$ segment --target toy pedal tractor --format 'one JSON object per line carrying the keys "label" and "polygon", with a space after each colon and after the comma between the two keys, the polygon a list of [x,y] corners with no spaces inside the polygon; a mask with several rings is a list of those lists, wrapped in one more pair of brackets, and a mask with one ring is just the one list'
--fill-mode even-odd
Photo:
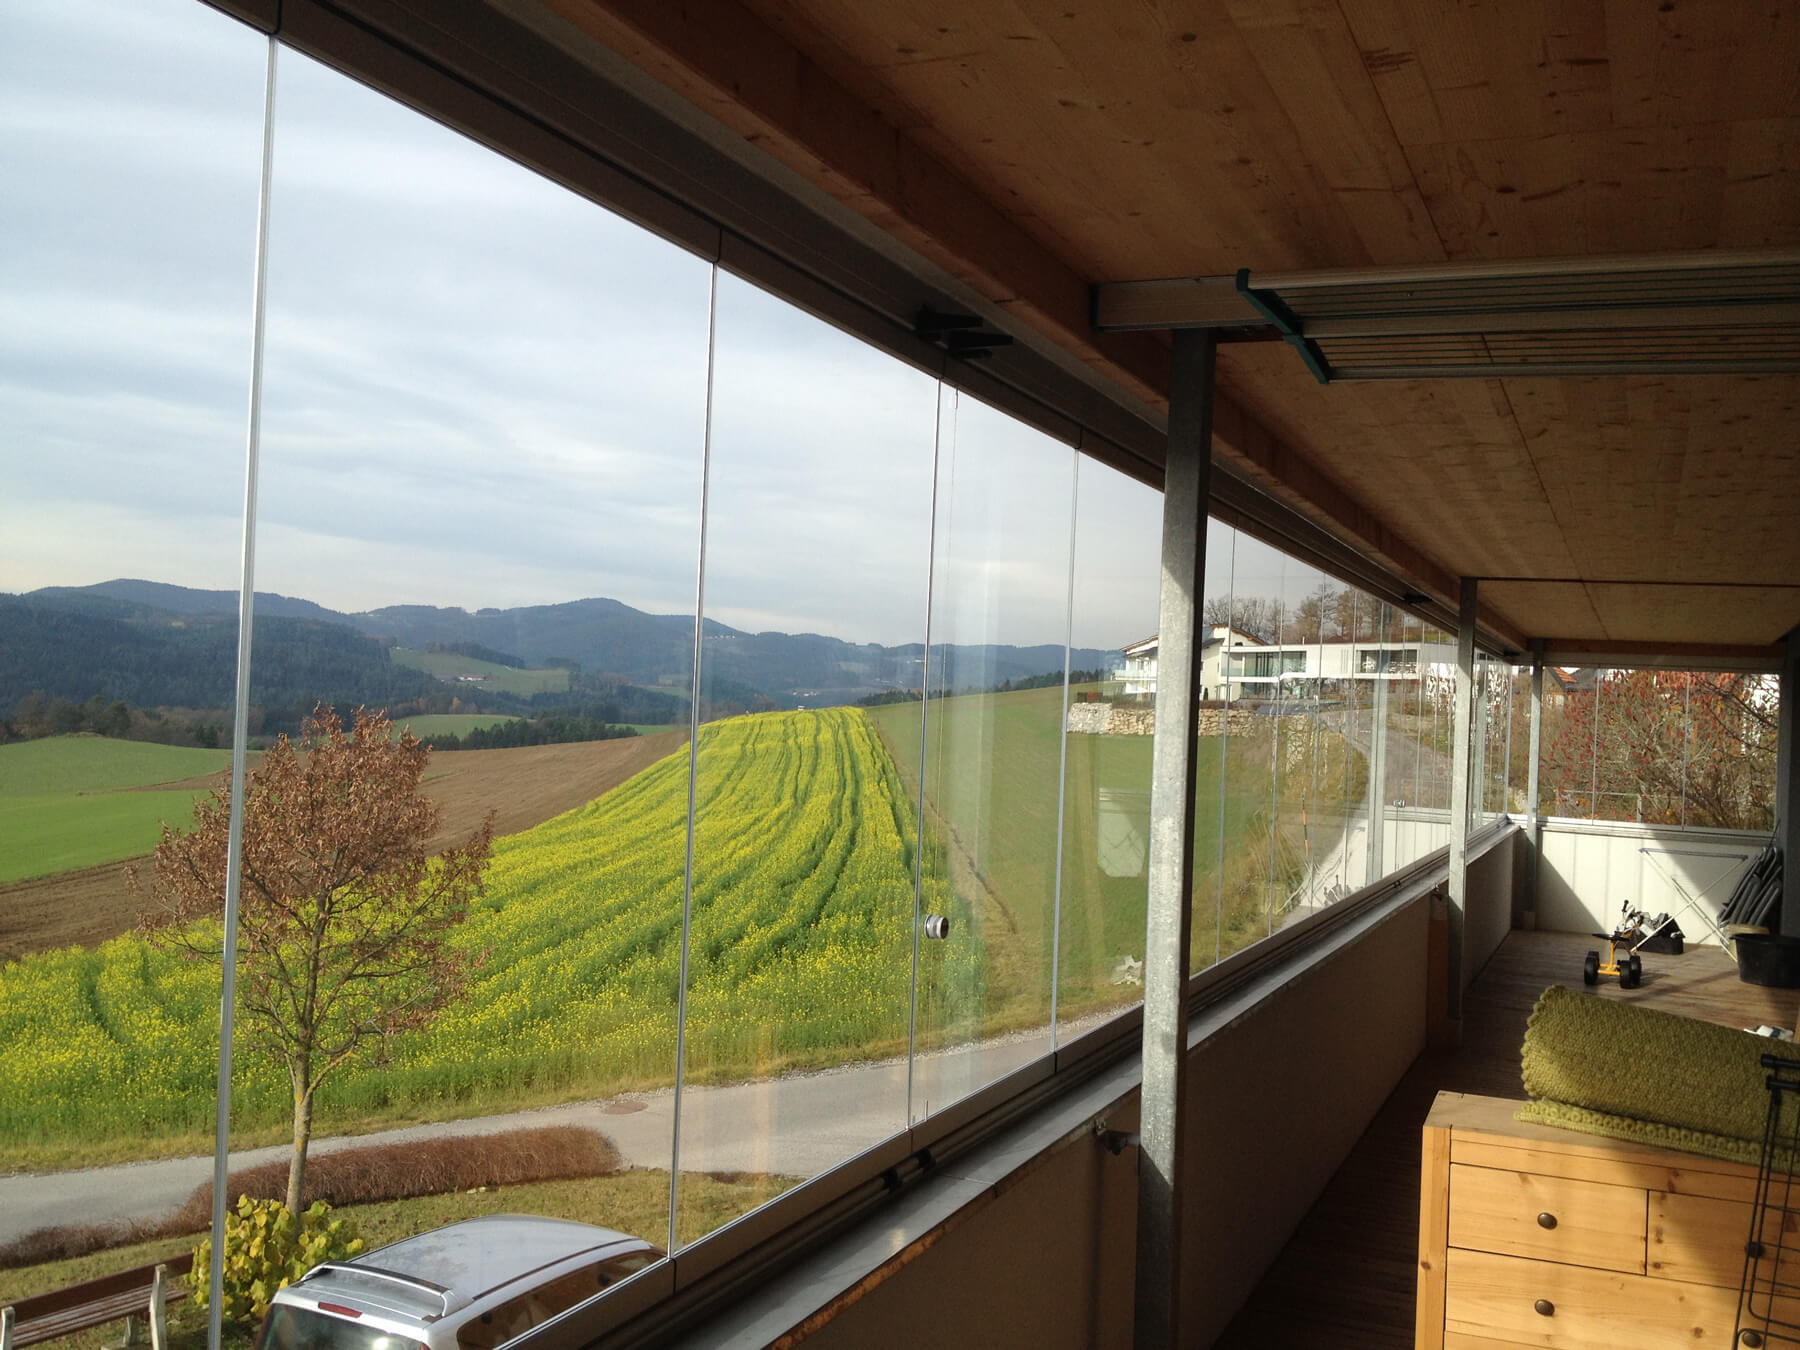
{"label": "toy pedal tractor", "polygon": [[[1607,957],[1603,963],[1598,950],[1590,950],[1585,957],[1583,972],[1584,985],[1595,986],[1600,975],[1617,976],[1621,988],[1634,988],[1641,984],[1642,972],[1641,961],[1636,949],[1647,939],[1643,929],[1648,917],[1644,912],[1631,910],[1628,899],[1624,905],[1621,919],[1611,934],[1597,933],[1593,935],[1608,942]],[[1625,949],[1624,959],[1620,959],[1621,949]]]}

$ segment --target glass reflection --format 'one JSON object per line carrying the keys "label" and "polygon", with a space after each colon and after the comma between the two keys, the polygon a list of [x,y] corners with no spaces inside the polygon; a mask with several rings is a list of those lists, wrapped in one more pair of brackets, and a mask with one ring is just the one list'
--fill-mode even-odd
{"label": "glass reflection", "polygon": [[[318,706],[334,728],[359,706],[391,718],[393,744],[432,747],[404,794],[419,795],[427,878],[443,876],[456,849],[491,834],[479,895],[433,938],[461,966],[390,1017],[387,981],[359,991],[351,1008],[382,1032],[318,1078],[311,1129],[320,1138],[456,1116],[490,1117],[486,1146],[509,1181],[541,1183],[522,1193],[507,1186],[431,1206],[434,1223],[512,1208],[583,1220],[665,1245],[688,819],[690,722],[711,268],[318,63],[283,52],[276,122],[257,579],[271,595],[258,616],[253,688],[264,740],[301,732]],[[243,1061],[239,1133],[263,1137],[282,1128],[291,1098],[289,1075],[264,1038]],[[586,1102],[556,1139],[524,1132],[542,1122],[515,1112],[560,1101]],[[306,1198],[336,1200],[331,1153],[309,1161]],[[754,1184],[721,1184],[723,1203],[737,1205]],[[410,1171],[441,1161],[426,1145]]]}
{"label": "glass reflection", "polygon": [[[913,949],[919,723],[937,391],[932,379],[727,275],[719,278],[709,480],[704,623],[678,1185],[678,1240],[693,1241],[732,1213],[687,1199],[723,1171],[768,1176],[770,1190],[821,1172],[904,1128]],[[965,947],[977,937],[964,929],[948,940]]]}
{"label": "glass reflection", "polygon": [[[40,1228],[162,1220],[169,1204],[122,1185],[112,1170],[70,1171],[164,1155],[187,1185],[211,1174],[221,979],[216,898],[177,919],[151,853],[165,828],[181,833],[224,779],[233,741],[253,262],[259,181],[266,44],[247,29],[187,0],[19,2],[0,7],[0,311],[0,439],[8,472],[0,503],[0,1173],[69,1172],[32,1201],[0,1188],[0,1246]],[[102,1250],[88,1258],[93,1275],[142,1263],[145,1256]],[[189,1335],[205,1318],[181,1309],[174,1325]],[[204,1217],[162,1250],[190,1247]]]}
{"label": "glass reflection", "polygon": [[1089,670],[1109,663],[1109,651],[1067,648],[1075,452],[957,391],[945,390],[941,400],[924,752],[920,915],[947,918],[948,938],[923,940],[919,948],[911,1118],[918,1120],[1046,1052],[1049,1042],[1064,686],[1069,665]]}
{"label": "glass reflection", "polygon": [[1158,657],[1157,630],[1160,580],[1161,494],[1085,456],[1078,461],[1070,644],[1106,655],[1104,664],[1071,670],[1062,733],[1061,853],[1057,874],[1056,999],[1058,1040],[1087,1029],[1116,1009],[1141,999],[1147,903],[1151,770]]}

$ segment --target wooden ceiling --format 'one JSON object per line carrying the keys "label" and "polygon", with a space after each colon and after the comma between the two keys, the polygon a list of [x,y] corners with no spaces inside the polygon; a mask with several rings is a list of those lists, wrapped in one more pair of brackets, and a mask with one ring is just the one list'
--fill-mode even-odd
{"label": "wooden ceiling", "polygon": [[[1772,0],[1177,0],[545,0],[541,2],[1140,397],[1166,395],[1166,347],[1152,334],[1096,334],[1087,324],[1089,286],[1104,281],[1308,268],[1800,245],[1800,4]],[[1218,453],[1339,535],[1446,599],[1459,576],[1481,576],[1487,617],[1512,637],[1657,644],[1771,645],[1800,622],[1800,379],[1785,376],[1495,380],[1318,386],[1285,346],[1248,344],[1221,349]]]}

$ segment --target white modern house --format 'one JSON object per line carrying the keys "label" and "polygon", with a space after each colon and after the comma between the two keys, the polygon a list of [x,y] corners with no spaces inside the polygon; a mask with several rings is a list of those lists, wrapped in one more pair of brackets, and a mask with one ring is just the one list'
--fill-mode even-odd
{"label": "white modern house", "polygon": [[[1433,666],[1455,667],[1455,644],[1444,642],[1327,642],[1267,644],[1249,633],[1215,624],[1203,647],[1201,701],[1234,700],[1271,693],[1276,685],[1291,687],[1299,683],[1412,679]],[[1153,635],[1122,649],[1126,664],[1114,673],[1124,695],[1154,695],[1157,677],[1158,635]]]}
{"label": "white modern house", "polygon": [[[1244,658],[1237,651],[1244,647],[1266,648],[1266,644],[1252,634],[1224,625],[1213,625],[1203,647],[1203,668],[1201,682],[1201,701],[1227,700],[1242,696],[1244,689],[1235,676]],[[1126,664],[1114,673],[1124,695],[1152,696],[1156,689],[1159,637],[1152,635],[1122,649]],[[1227,683],[1228,666],[1232,673],[1229,689]]]}
{"label": "white modern house", "polygon": [[1265,645],[1252,652],[1233,651],[1228,661],[1234,699],[1247,690],[1253,695],[1278,684],[1290,686],[1299,683],[1412,679],[1435,665],[1454,670],[1457,648],[1450,642],[1413,642],[1402,644],[1374,642],[1316,642]]}

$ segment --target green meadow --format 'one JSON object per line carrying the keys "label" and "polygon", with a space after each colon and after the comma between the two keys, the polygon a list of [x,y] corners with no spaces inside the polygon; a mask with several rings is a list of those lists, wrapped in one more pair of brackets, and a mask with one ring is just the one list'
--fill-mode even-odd
{"label": "green meadow", "polygon": [[[1144,936],[1151,737],[1069,734],[1064,781],[1061,689],[934,699],[923,832],[918,828],[919,704],[736,716],[703,726],[698,749],[686,1041],[691,1081],[724,1081],[904,1053],[910,1023],[920,1047],[943,1046],[1045,1024],[1054,970],[1061,1017],[1135,1000]],[[394,1037],[377,1062],[353,1061],[325,1083],[317,1108],[321,1134],[610,1095],[671,1080],[681,959],[690,756],[683,748],[584,806],[496,842],[485,895],[452,941],[487,956],[468,996],[426,1029]],[[125,935],[98,946],[33,954],[0,968],[0,1168],[62,1166],[201,1148],[212,1111],[214,1050],[203,1030],[218,1002],[219,972]],[[1336,841],[1345,794],[1360,794],[1360,759],[1315,721],[1255,717],[1235,737],[1201,741],[1194,928],[1196,969],[1268,932],[1275,902]],[[232,1105],[244,1145],[281,1139],[292,1102],[278,1065],[242,1043]],[[920,944],[916,1020],[911,1016],[915,861],[923,874],[923,912],[949,915],[953,940]],[[123,770],[59,760],[38,742],[21,748],[49,758],[19,782],[112,782]],[[215,762],[171,759],[139,777]],[[159,801],[189,793],[111,793]],[[130,755],[154,748],[112,742]]]}
{"label": "green meadow", "polygon": [[[691,1080],[736,1079],[905,1051],[912,993],[915,814],[873,728],[857,708],[727,718],[701,730],[685,1038]],[[588,804],[496,843],[484,895],[452,941],[486,957],[468,995],[425,1030],[397,1035],[378,1057],[348,1063],[320,1090],[319,1132],[354,1132],[397,1121],[457,1117],[668,1082],[672,1073],[682,952],[689,757],[684,748]],[[60,1165],[199,1149],[212,1114],[215,1049],[205,1031],[219,999],[219,971],[125,934],[94,948],[41,952],[0,967],[0,1167]],[[959,1039],[982,1024],[988,954],[956,897],[927,877],[926,903],[971,937],[920,953],[919,1043]],[[291,1090],[280,1067],[241,1038],[232,1114],[245,1143],[279,1141],[291,1113]],[[928,872],[943,870],[926,846]]]}
{"label": "green meadow", "polygon": [[[1069,734],[1066,767],[1061,765],[1062,689],[1045,689],[933,699],[926,776],[927,820],[955,846],[948,853],[956,885],[978,906],[986,899],[986,922],[1013,937],[999,973],[1014,994],[1044,1014],[1048,1011],[1053,931],[1057,927],[1059,768],[1064,772],[1059,948],[1056,959],[1059,1015],[1136,998],[1128,963],[1142,960],[1147,906],[1147,846],[1153,738],[1146,735]],[[1198,746],[1192,963],[1199,970],[1269,932],[1271,906],[1299,882],[1309,848],[1316,858],[1337,843],[1347,772],[1357,798],[1363,761],[1336,734],[1307,724],[1304,718],[1259,718],[1240,736],[1203,736]],[[921,705],[912,702],[869,709],[911,795],[917,793]]]}
{"label": "green meadow", "polygon": [[428,714],[407,717],[396,728],[393,734],[399,736],[401,727],[410,729],[414,736],[423,739],[428,737],[449,735],[462,736],[472,731],[484,729],[514,720],[513,716],[484,714]]}
{"label": "green meadow", "polygon": [[474,689],[506,692],[526,696],[541,692],[566,692],[569,686],[569,672],[563,668],[521,669],[444,652],[424,652],[395,646],[389,653],[392,661],[400,665],[422,670],[440,680],[454,684],[463,675],[480,675],[482,680],[469,686]]}
{"label": "green meadow", "polygon": [[230,751],[182,748],[83,735],[54,737],[0,747],[0,883],[30,879],[137,856],[155,846],[163,821],[190,821],[193,802],[205,792],[191,789],[151,790],[157,785],[191,780],[229,768]]}

